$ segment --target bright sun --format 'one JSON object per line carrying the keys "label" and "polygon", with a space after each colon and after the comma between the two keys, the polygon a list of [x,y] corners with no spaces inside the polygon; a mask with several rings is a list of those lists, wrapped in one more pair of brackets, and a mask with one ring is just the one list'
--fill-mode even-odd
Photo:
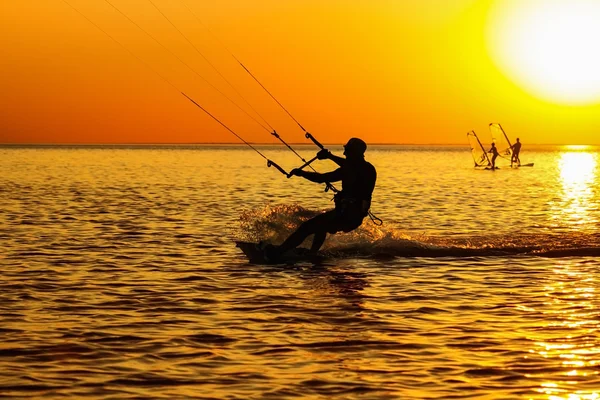
{"label": "bright sun", "polygon": [[489,51],[494,61],[507,76],[532,94],[554,102],[576,105],[600,102],[600,52],[598,48],[600,40],[600,0],[498,0],[491,10],[487,34]]}

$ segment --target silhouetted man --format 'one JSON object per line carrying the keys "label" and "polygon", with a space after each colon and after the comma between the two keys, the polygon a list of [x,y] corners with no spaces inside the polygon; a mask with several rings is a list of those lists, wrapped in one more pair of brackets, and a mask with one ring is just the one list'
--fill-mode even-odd
{"label": "silhouetted man", "polygon": [[363,140],[356,138],[351,138],[344,147],[345,158],[333,155],[327,150],[321,150],[317,155],[319,159],[330,159],[340,166],[337,170],[326,173],[309,172],[298,169],[291,170],[291,175],[300,176],[313,182],[320,183],[342,181],[342,190],[334,196],[335,209],[322,213],[305,222],[279,246],[267,246],[264,250],[265,258],[269,261],[277,260],[286,252],[300,245],[309,235],[314,234],[311,251],[316,253],[325,241],[327,233],[333,234],[340,231],[349,232],[359,227],[368,213],[376,180],[376,170],[373,165],[365,160],[364,156],[367,146]]}
{"label": "silhouetted man", "polygon": [[492,154],[491,163],[491,169],[494,170],[495,168],[495,161],[499,154],[499,153],[494,142],[492,142],[492,144],[491,149],[487,152]]}
{"label": "silhouetted man", "polygon": [[521,148],[521,144],[519,138],[516,138],[516,143],[514,143],[511,147],[512,150],[511,165],[512,168],[513,163],[517,163],[518,166],[521,166],[520,162],[519,155]]}

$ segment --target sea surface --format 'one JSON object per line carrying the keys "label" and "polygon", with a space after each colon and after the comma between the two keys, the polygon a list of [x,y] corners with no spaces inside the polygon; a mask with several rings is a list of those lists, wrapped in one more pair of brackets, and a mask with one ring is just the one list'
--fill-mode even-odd
{"label": "sea surface", "polygon": [[[334,205],[323,186],[295,177],[288,179],[274,168],[268,168],[262,155],[289,171],[303,162],[284,146],[201,145],[197,146],[3,146],[0,155],[0,398],[15,399],[500,399],[592,400],[600,398],[600,149],[581,146],[524,146],[520,158],[534,167],[510,168],[508,161],[499,158],[500,170],[475,170],[468,146],[370,146],[366,154],[379,173],[371,211],[385,222],[380,227],[367,219],[358,231],[329,237],[323,249],[325,262],[270,266],[251,265],[235,245],[236,240],[281,242],[302,221]],[[296,147],[305,160],[314,157],[316,146]],[[335,168],[331,161],[320,161],[313,166],[321,173]]]}

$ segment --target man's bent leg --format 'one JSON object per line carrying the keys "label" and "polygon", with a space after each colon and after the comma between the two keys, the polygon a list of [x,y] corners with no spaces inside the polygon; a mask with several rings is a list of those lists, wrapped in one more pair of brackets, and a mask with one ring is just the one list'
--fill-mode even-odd
{"label": "man's bent leg", "polygon": [[[278,248],[278,253],[281,254],[298,246],[310,235],[320,232],[325,232],[324,230],[332,217],[332,210],[316,216],[309,220],[301,224],[299,228],[284,241]],[[325,238],[323,237],[319,247],[321,246]],[[313,240],[313,248],[315,244]]]}
{"label": "man's bent leg", "polygon": [[317,253],[325,241],[327,232],[324,230],[322,230],[315,233],[314,236],[311,248],[311,252],[316,253]]}

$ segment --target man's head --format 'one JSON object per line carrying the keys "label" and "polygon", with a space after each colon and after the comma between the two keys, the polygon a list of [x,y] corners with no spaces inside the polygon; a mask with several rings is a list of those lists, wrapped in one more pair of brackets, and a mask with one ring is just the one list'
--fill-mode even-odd
{"label": "man's head", "polygon": [[518,138],[516,138],[516,141],[519,142],[521,140]]}
{"label": "man's head", "polygon": [[367,147],[366,143],[362,140],[358,138],[351,138],[344,146],[344,154],[348,157],[363,157]]}

